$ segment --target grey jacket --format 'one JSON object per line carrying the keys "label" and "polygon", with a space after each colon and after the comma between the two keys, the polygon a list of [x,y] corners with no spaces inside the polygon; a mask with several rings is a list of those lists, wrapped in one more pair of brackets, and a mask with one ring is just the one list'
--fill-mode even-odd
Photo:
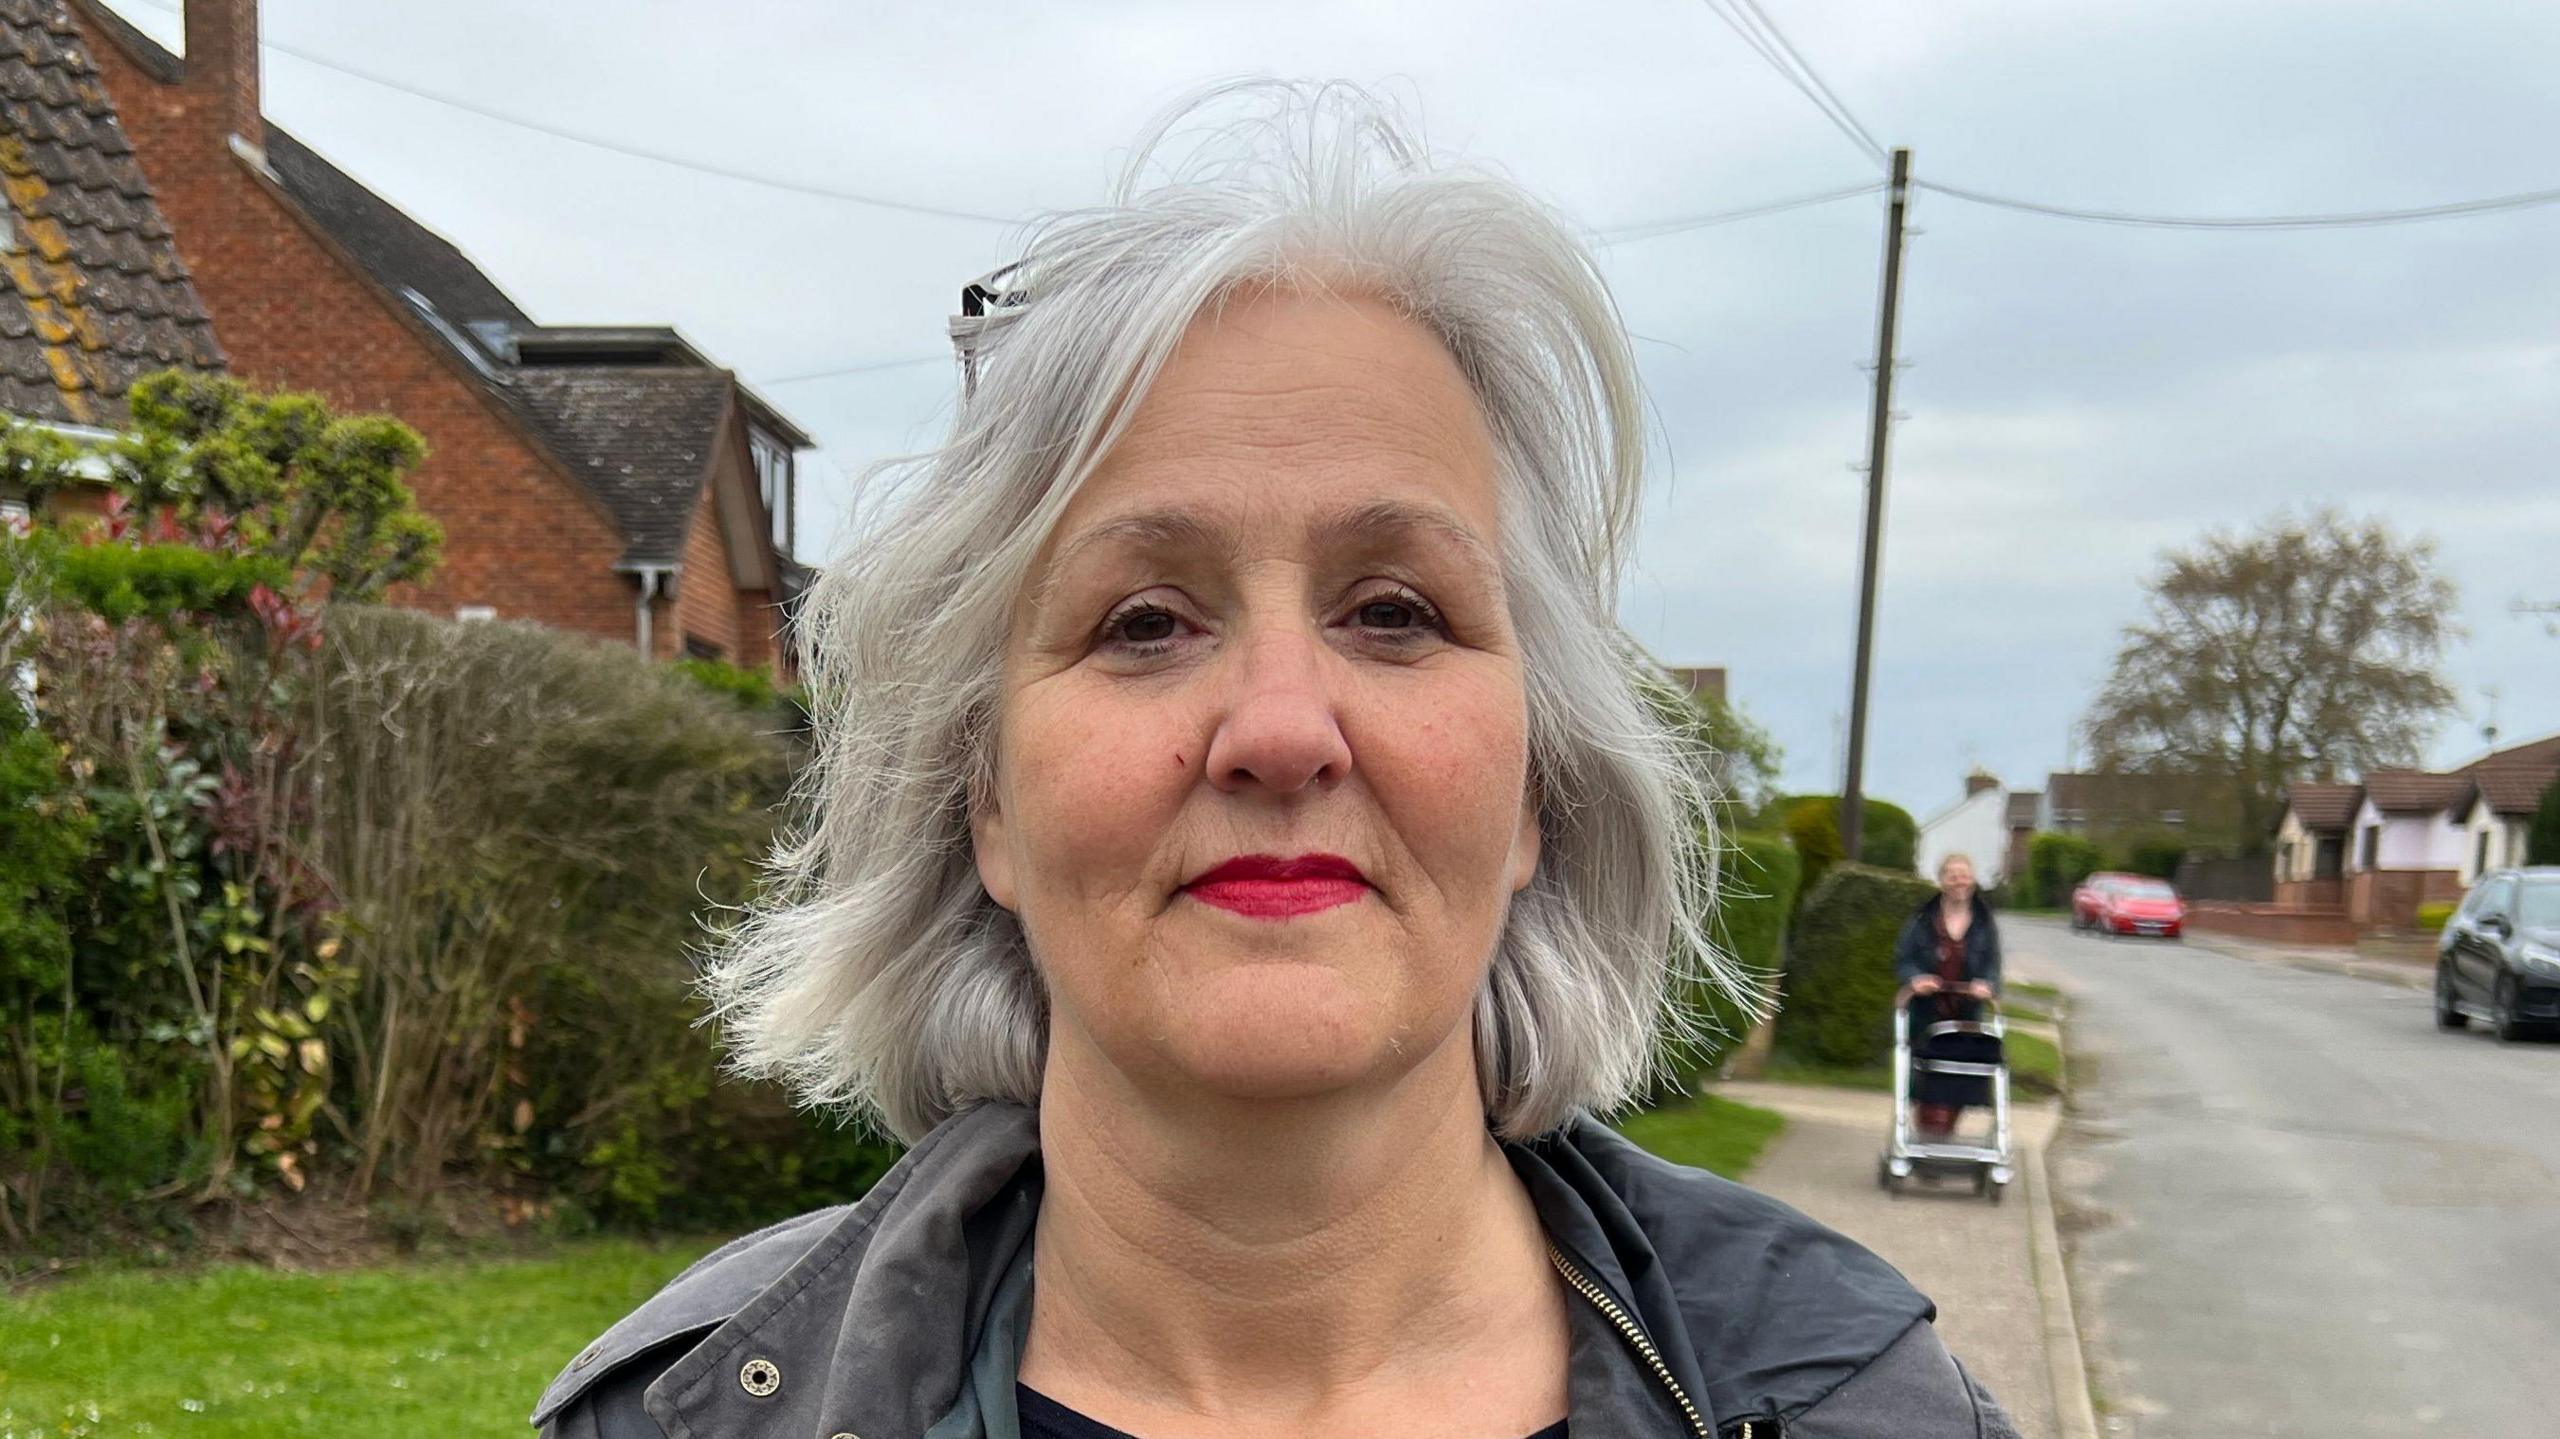
{"label": "grey jacket", "polygon": [[[805,1215],[730,1244],[701,1260],[575,1358],[553,1383],[532,1417],[547,1439],[1019,1439],[1013,1385],[1030,1311],[1030,1240],[1042,1188],[1034,1110],[991,1102],[939,1125],[857,1204]],[[1730,1439],[2018,1439],[2007,1416],[1946,1352],[1932,1328],[1933,1306],[1880,1258],[1779,1203],[1735,1184],[1654,1158],[1605,1127],[1585,1120],[1535,1142],[1505,1148],[1538,1209],[1557,1269],[1575,1293],[1567,1395],[1577,1439],[1640,1435]]]}

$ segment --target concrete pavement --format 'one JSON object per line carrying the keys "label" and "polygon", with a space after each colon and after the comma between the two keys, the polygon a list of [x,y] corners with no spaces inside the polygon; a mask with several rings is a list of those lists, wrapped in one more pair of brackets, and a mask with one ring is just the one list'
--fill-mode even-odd
{"label": "concrete pavement", "polygon": [[[2071,1439],[2061,1423],[2047,1346],[2046,1319],[2036,1271],[2035,1206],[2025,1191],[2038,1181],[2033,1159],[2023,1164],[2006,1202],[1995,1206],[1962,1185],[1911,1186],[1897,1199],[1876,1186],[1875,1169],[1890,1111],[1885,1096],[1849,1090],[1734,1080],[1717,1086],[1715,1093],[1786,1114],[1789,1124],[1748,1176],[1751,1186],[1784,1201],[1881,1254],[1939,1305],[1938,1331],[1952,1351],[2009,1410],[2027,1439]],[[2013,1107],[2013,1123],[2019,1144],[2042,1146],[2058,1123],[2057,1107]]]}
{"label": "concrete pavement", "polygon": [[2418,989],[2427,989],[2433,984],[2434,972],[2432,961],[2370,956],[2345,947],[2289,946],[2225,935],[2190,931],[2186,943],[2240,959]]}
{"label": "concrete pavement", "polygon": [[2201,1435],[2448,1436],[2489,1439],[2560,1434],[2552,1397],[2560,1330],[2560,1043],[2498,1044],[2478,1034],[2435,1031],[2424,988],[2407,988],[2402,970],[2320,972],[2283,955],[2234,957],[2191,944],[2113,943],[2067,934],[2060,925],[2007,920],[2008,947],[2063,971],[2074,997],[2071,1040],[2095,1076],[2076,1091],[2055,1172],[2084,1332],[2111,1439]]}
{"label": "concrete pavement", "polygon": [[[1716,1093],[1786,1114],[1789,1124],[1752,1172],[1748,1182],[1877,1251],[1937,1302],[1941,1337],[2013,1415],[2026,1439],[2094,1439],[2087,1383],[2043,1159],[2062,1118],[2057,1104],[2013,1105],[2013,1135],[2021,1160],[2006,1203],[1994,1206],[1964,1186],[1911,1186],[1897,1199],[1875,1185],[1875,1168],[1891,1115],[1888,1097],[1868,1092],[1735,1080],[1717,1085]],[[2069,987],[2067,976],[2011,941],[2008,977]]]}

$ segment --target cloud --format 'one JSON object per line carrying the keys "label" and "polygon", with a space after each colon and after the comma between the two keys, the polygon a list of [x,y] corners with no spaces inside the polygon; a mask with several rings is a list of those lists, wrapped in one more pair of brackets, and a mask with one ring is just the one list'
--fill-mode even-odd
{"label": "cloud", "polygon": [[[2511,598],[2560,598],[2548,417],[2560,411],[2560,269],[2549,264],[2560,211],[2334,234],[2220,235],[2082,227],[1922,194],[1915,209],[1884,572],[1871,769],[1878,790],[1923,811],[1952,796],[1969,761],[2021,778],[2055,766],[2160,548],[2291,505],[2338,502],[2438,536],[2473,636],[2454,664],[2467,693],[2498,683],[2510,732],[2560,729],[2560,642],[2504,612]],[[1022,215],[1097,199],[1144,120],[1201,82],[1248,72],[1380,80],[1418,105],[1437,141],[1490,160],[1595,229],[1853,184],[1872,167],[1698,4],[1428,3],[1124,3],[1107,11],[1030,5],[847,7],[820,0],[749,0],[709,27],[676,0],[398,6],[267,0],[270,36],[443,91],[696,158],[928,203]],[[1770,9],[1887,143],[1911,143],[1921,177],[2078,204],[2212,214],[2418,204],[2546,186],[2560,8],[2483,0],[2159,0],[2106,6],[1865,2]],[[1778,730],[1794,785],[1830,784],[1833,714],[1847,707],[1857,531],[1882,204],[1867,198],[1604,250],[1654,396],[1665,456],[1624,618],[1666,657],[1731,664],[1736,695]],[[674,323],[750,380],[938,352],[957,285],[1006,256],[1010,232],[776,192],[536,136],[270,54],[268,108],[289,127],[466,249],[544,319]],[[948,371],[922,366],[769,387],[768,395],[825,442],[804,509],[817,529],[846,512],[843,473],[930,441],[953,393]],[[144,29],[173,35],[175,17],[144,0],[115,0]]]}

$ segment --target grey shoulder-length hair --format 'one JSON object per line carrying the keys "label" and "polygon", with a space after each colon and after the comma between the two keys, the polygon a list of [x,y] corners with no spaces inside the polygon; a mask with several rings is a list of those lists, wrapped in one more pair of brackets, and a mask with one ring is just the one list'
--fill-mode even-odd
{"label": "grey shoulder-length hair", "polygon": [[[1383,298],[1438,335],[1471,384],[1498,447],[1508,595],[1522,652],[1543,853],[1533,882],[1515,897],[1474,1013],[1474,1040],[1488,1125],[1520,1139],[1637,1096],[1667,1041],[1698,1039],[1691,980],[1751,1005],[1757,992],[1703,932],[1715,881],[1702,758],[1645,698],[1649,661],[1615,624],[1614,595],[1642,498],[1646,407],[1621,320],[1588,255],[1553,214],[1503,178],[1433,160],[1382,105],[1353,87],[1256,84],[1213,91],[1148,136],[1109,207],[1062,216],[1038,230],[978,316],[953,322],[971,381],[944,445],[871,472],[854,541],[822,574],[797,617],[817,752],[796,797],[804,817],[771,862],[775,884],[716,941],[706,985],[741,1070],[784,1080],[803,1102],[866,1118],[908,1141],[982,1098],[1038,1103],[1046,1048],[1048,999],[1020,926],[982,890],[969,841],[969,804],[991,777],[1008,616],[1046,534],[1193,319],[1243,287],[1298,286]],[[1241,101],[1251,118],[1210,128],[1203,134],[1193,117]]]}

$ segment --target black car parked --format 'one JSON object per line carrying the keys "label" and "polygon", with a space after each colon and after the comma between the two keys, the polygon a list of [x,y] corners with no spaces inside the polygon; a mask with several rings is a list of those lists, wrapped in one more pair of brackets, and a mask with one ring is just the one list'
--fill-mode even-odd
{"label": "black car parked", "polygon": [[2560,1024],[2560,866],[2537,866],[2489,872],[2476,883],[2441,935],[2435,987],[2435,1017],[2440,1028],[2459,1029],[2477,1017],[2501,1040],[2515,1040],[2528,1028]]}

